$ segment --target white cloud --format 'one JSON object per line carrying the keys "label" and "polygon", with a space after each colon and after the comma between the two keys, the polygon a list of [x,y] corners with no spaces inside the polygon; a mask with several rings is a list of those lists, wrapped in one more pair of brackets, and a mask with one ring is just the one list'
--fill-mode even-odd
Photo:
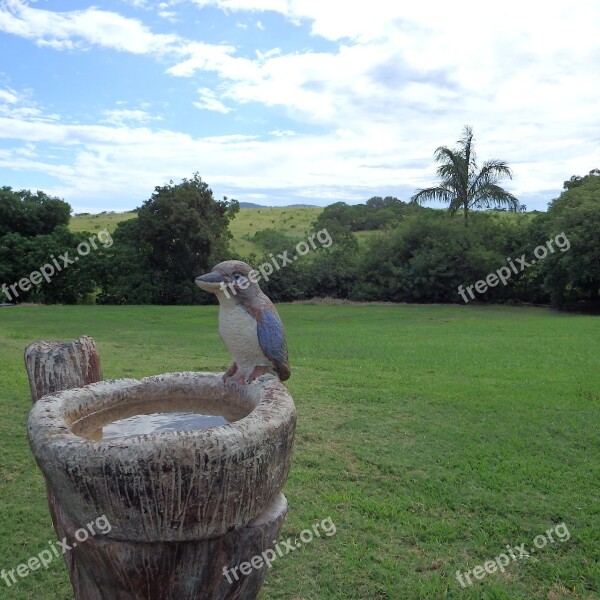
{"label": "white cloud", "polygon": [[30,158],[37,156],[36,146],[35,145],[30,143],[31,144],[26,144],[20,148],[16,150],[16,153],[22,156],[24,156]]}
{"label": "white cloud", "polygon": [[[55,123],[31,123],[24,120],[0,118],[0,138],[17,139],[35,145],[47,144],[73,148],[77,154],[73,164],[61,171],[62,186],[60,194],[68,198],[90,199],[101,193],[108,197],[113,191],[133,188],[131,197],[138,197],[143,190],[147,195],[158,181],[184,177],[198,169],[198,157],[202,157],[202,176],[215,187],[223,189],[223,193],[230,194],[245,187],[269,189],[291,187],[301,189],[309,180],[313,186],[326,188],[339,185],[341,171],[358,185],[371,186],[377,181],[366,170],[356,171],[360,158],[354,155],[363,142],[359,140],[353,145],[335,135],[319,136],[299,136],[260,140],[250,136],[224,136],[196,138],[181,133],[163,130],[153,131],[144,127],[125,127],[67,125]],[[55,164],[21,160],[19,164],[33,172],[58,173]],[[1,160],[0,165],[16,167]]]}
{"label": "white cloud", "polygon": [[[373,146],[396,157],[399,170],[404,162],[420,164],[416,170],[402,170],[417,185],[427,185],[433,178],[432,152],[440,144],[453,145],[465,123],[474,126],[481,158],[496,157],[508,160],[515,167],[515,180],[506,186],[518,193],[530,193],[543,189],[559,189],[566,172],[585,172],[596,159],[600,127],[596,109],[600,80],[589,75],[597,70],[600,47],[596,26],[600,19],[600,4],[585,0],[578,6],[553,4],[540,11],[538,6],[510,0],[491,22],[478,3],[469,0],[460,12],[448,3],[428,2],[394,4],[384,0],[363,3],[305,0],[278,2],[243,0],[214,0],[208,3],[227,11],[276,10],[288,18],[310,20],[313,33],[331,40],[342,40],[337,51],[317,52],[306,51],[283,55],[259,54],[253,63],[229,51],[227,62],[210,66],[227,84],[223,96],[234,102],[281,106],[300,122],[310,122],[362,138],[365,155],[377,162],[380,156]],[[573,160],[566,161],[564,151],[568,148]]]}
{"label": "white cloud", "polygon": [[[230,56],[237,50],[233,46],[227,45],[214,45],[201,42],[190,42],[181,50],[181,54],[186,57],[183,61],[167,69],[167,73],[177,76],[189,77],[199,70],[218,72],[224,76],[229,77],[233,77],[233,71],[229,65],[237,65],[244,62],[244,59],[235,59]],[[240,65],[239,70],[243,70]]]}
{"label": "white cloud", "polygon": [[[77,159],[60,175],[66,197],[92,197],[86,190],[101,189],[109,172],[127,188],[133,172],[150,190],[158,177],[184,177],[198,169],[197,156],[202,156],[202,174],[212,185],[241,190],[289,190],[314,193],[317,198],[356,199],[429,185],[434,179],[433,150],[441,144],[453,145],[465,124],[474,126],[480,158],[505,158],[513,167],[516,179],[505,186],[518,195],[560,189],[563,179],[597,166],[600,125],[596,107],[600,91],[600,80],[594,76],[600,56],[600,40],[597,34],[600,4],[587,0],[572,4],[537,5],[507,0],[491,20],[474,0],[466,0],[458,12],[455,5],[427,0],[411,4],[376,0],[366,3],[331,0],[193,0],[198,8],[209,5],[234,14],[248,12],[243,21],[256,24],[261,12],[276,11],[293,23],[301,20],[309,24],[313,35],[328,39],[327,50],[310,50],[311,39],[305,39],[295,52],[265,51],[154,33],[140,21],[93,8],[55,14],[23,5],[11,15],[0,11],[0,29],[58,49],[97,45],[138,54],[161,55],[171,76],[191,78],[209,72],[216,81],[214,88],[200,87],[194,104],[198,109],[241,115],[249,103],[286,110],[287,116],[298,121],[298,133],[311,124],[318,133],[297,135],[267,120],[264,137],[224,136],[197,139],[175,131],[153,131],[149,108],[107,112],[106,122],[117,126],[80,127],[61,123],[13,90],[0,91],[0,137],[28,143],[64,144],[77,149]],[[162,2],[157,9],[168,12],[174,3]],[[31,161],[32,170],[45,170],[44,163]],[[58,175],[56,165],[48,165],[48,171]]]}
{"label": "white cloud", "polygon": [[40,46],[48,46],[58,49],[71,49],[88,45],[97,45],[120,51],[130,52],[136,54],[162,54],[176,52],[182,41],[177,35],[154,34],[138,20],[126,18],[116,13],[97,9],[93,7],[82,10],[63,12],[55,12],[33,8],[25,3],[12,0],[12,11],[0,9],[0,31],[33,40]]}
{"label": "white cloud", "polygon": [[136,8],[146,8],[148,3],[147,0],[123,0],[123,1],[132,6]]}
{"label": "white cloud", "polygon": [[9,104],[13,104],[17,103],[19,99],[16,92],[10,89],[0,89],[0,102]]}
{"label": "white cloud", "polygon": [[288,137],[292,136],[297,135],[297,133],[291,130],[274,130],[268,133],[276,137]]}
{"label": "white cloud", "polygon": [[249,142],[257,139],[257,136],[252,135],[235,134],[227,135],[211,136],[202,138],[203,143],[216,144],[225,144],[238,143]]}
{"label": "white cloud", "polygon": [[200,98],[198,101],[193,102],[194,106],[199,109],[204,110],[208,110],[218,112],[225,114],[229,113],[232,109],[224,105],[218,98],[215,92],[208,88],[199,88],[198,91]]}
{"label": "white cloud", "polygon": [[177,13],[174,11],[162,10],[157,13],[160,17],[165,19],[171,22],[171,23],[175,23],[178,19],[177,18]]}
{"label": "white cloud", "polygon": [[37,122],[40,121],[53,121],[57,119],[57,115],[51,114],[45,114],[30,97],[31,93],[28,91],[18,91],[8,88],[0,89],[0,116],[19,119],[24,119]]}
{"label": "white cloud", "polygon": [[[272,134],[264,139],[242,135],[195,137],[179,132],[124,124],[117,126],[87,126],[0,118],[0,138],[35,145],[38,154],[31,157],[13,152],[0,154],[0,167],[50,175],[61,182],[47,191],[72,201],[86,203],[89,211],[96,201],[101,210],[130,208],[148,197],[156,184],[189,176],[199,169],[216,194],[245,199],[247,191],[295,200],[364,201],[372,195],[397,195],[405,199],[416,187],[430,184],[434,173],[430,157],[435,147],[442,143],[451,144],[460,134],[459,124],[449,124],[444,132],[433,126],[424,132],[417,124],[406,128],[403,133],[384,124],[373,124],[358,131],[351,128],[329,133],[306,135]],[[520,193],[561,189],[556,184],[574,173],[586,173],[590,167],[586,160],[597,148],[591,143],[579,146],[574,139],[569,142],[568,159],[564,158],[565,146],[546,138],[537,140],[545,161],[537,164],[514,162],[513,167],[519,175],[513,189]],[[76,157],[67,164],[51,157],[56,146],[67,150]],[[487,145],[480,144],[480,156],[489,157]],[[424,164],[415,159],[420,150],[426,157]],[[111,197],[118,199],[114,205],[101,204]],[[127,190],[127,201],[123,204],[123,190]]]}
{"label": "white cloud", "polygon": [[127,124],[146,123],[157,120],[162,120],[162,117],[153,115],[146,111],[138,109],[114,109],[104,111],[105,118],[103,122],[120,126],[126,125]]}
{"label": "white cloud", "polygon": [[288,14],[288,0],[192,0],[192,2],[200,8],[207,6],[215,6],[225,11],[274,11],[284,14]]}
{"label": "white cloud", "polygon": [[275,56],[281,55],[282,52],[280,48],[276,47],[271,49],[264,53],[257,49],[255,52],[256,55],[259,60],[259,62],[263,62],[267,59],[272,57]]}

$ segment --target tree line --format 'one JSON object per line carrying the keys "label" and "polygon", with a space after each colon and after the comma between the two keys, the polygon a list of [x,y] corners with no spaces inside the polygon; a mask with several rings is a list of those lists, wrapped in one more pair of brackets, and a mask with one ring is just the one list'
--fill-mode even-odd
{"label": "tree line", "polygon": [[[260,285],[275,302],[327,297],[349,300],[432,303],[462,303],[466,301],[547,304],[566,309],[598,304],[600,281],[600,170],[594,169],[588,175],[571,177],[545,213],[519,213],[517,199],[502,192],[490,172],[499,167],[497,174],[506,175],[504,162],[487,162],[489,173],[482,178],[472,155],[464,162],[454,161],[437,149],[443,165],[464,170],[452,177],[450,167],[438,171],[441,185],[417,192],[409,203],[393,197],[373,197],[364,204],[350,205],[341,202],[325,207],[313,224],[315,231],[326,229],[333,242],[327,247],[318,247],[274,273]],[[229,225],[240,208],[237,200],[216,200],[209,186],[196,173],[191,179],[156,187],[151,197],[137,210],[138,218],[119,223],[109,244],[99,244],[83,258],[57,273],[50,282],[37,280],[25,290],[17,285],[50,259],[70,251],[71,257],[92,232],[69,232],[70,205],[40,192],[0,188],[0,285],[14,284],[19,297],[3,297],[0,301],[59,303],[136,304],[196,304],[214,301],[194,285],[194,278],[222,260],[236,257],[256,267],[277,253],[294,248],[302,239],[270,229],[255,232],[254,239],[262,251],[246,257],[232,251]],[[449,203],[448,211],[419,206],[428,194]],[[467,183],[466,191],[479,189],[479,194],[458,195],[451,188]],[[512,272],[499,280],[493,273],[506,273],[510,265]],[[463,155],[471,137],[457,151]],[[453,218],[456,211],[464,212],[464,219]]]}

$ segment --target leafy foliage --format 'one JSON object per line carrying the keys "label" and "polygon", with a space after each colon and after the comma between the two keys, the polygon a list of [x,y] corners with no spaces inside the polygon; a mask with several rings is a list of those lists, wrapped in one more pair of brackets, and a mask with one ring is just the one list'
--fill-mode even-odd
{"label": "leafy foliage", "polygon": [[[84,260],[65,266],[60,256],[76,257],[78,243],[85,238],[85,233],[75,235],[67,229],[71,210],[68,203],[39,191],[35,194],[27,190],[15,191],[7,186],[0,188],[0,284],[5,284],[5,291],[0,297],[0,303],[9,300],[13,302],[74,303],[87,301],[95,288],[95,283],[85,272]],[[28,280],[46,264],[49,281],[38,276],[32,283]],[[53,272],[50,278],[50,268]]]}
{"label": "leafy foliage", "polygon": [[435,160],[440,165],[437,170],[439,185],[418,191],[412,198],[413,203],[420,204],[426,201],[439,201],[449,205],[449,210],[453,214],[459,210],[463,210],[465,226],[467,225],[469,210],[473,208],[493,208],[505,206],[516,211],[519,205],[517,198],[499,186],[501,179],[505,177],[512,178],[512,173],[506,162],[496,159],[486,160],[480,169],[477,164],[472,129],[465,125],[463,136],[458,142],[459,148],[454,150],[444,146],[438,147],[434,154]]}
{"label": "leafy foliage", "polygon": [[227,226],[240,207],[236,200],[215,201],[208,185],[196,174],[190,179],[184,179],[179,185],[172,182],[164,186],[157,186],[152,196],[139,208],[138,218],[119,224],[114,236],[115,243],[103,273],[102,292],[99,299],[104,303],[190,304],[207,302],[209,298],[194,285],[194,277],[211,269],[214,264],[229,257],[228,241],[232,238]]}
{"label": "leafy foliage", "polygon": [[[492,239],[488,234],[494,226],[491,218],[486,215],[477,215],[478,226],[466,231],[455,222],[437,213],[430,216],[413,217],[396,230],[374,237],[369,241],[359,266],[359,282],[351,294],[356,300],[384,300],[398,302],[461,302],[457,292],[458,285],[474,282],[484,277],[503,263],[506,250],[510,252],[519,243],[515,241]],[[495,288],[485,299],[492,300],[502,299],[507,293],[505,289]]]}
{"label": "leafy foliage", "polygon": [[[487,288],[474,299],[483,302],[505,302],[552,303],[559,307],[581,306],[581,302],[598,304],[600,277],[600,170],[595,169],[585,176],[574,176],[565,182],[562,194],[550,204],[548,213],[507,213],[502,207],[469,213],[470,227],[465,228],[446,212],[421,207],[416,203],[407,204],[394,197],[373,197],[364,204],[350,206],[340,201],[323,209],[312,226],[313,233],[326,229],[333,243],[299,253],[297,249],[308,238],[293,229],[264,227],[245,237],[261,252],[243,257],[231,253],[229,226],[239,208],[237,201],[215,201],[209,187],[197,174],[191,179],[155,188],[154,194],[137,210],[139,218],[122,221],[114,231],[112,246],[101,246],[72,266],[15,298],[19,301],[79,303],[95,301],[115,304],[188,304],[211,303],[214,299],[197,288],[192,280],[222,260],[239,257],[256,268],[265,267],[268,276],[261,279],[261,287],[276,302],[325,297],[365,301],[460,303],[459,286],[472,286],[516,258],[525,257],[527,267],[510,274],[507,284]],[[90,234],[77,233],[78,238],[67,230],[69,205],[42,192],[15,192],[5,187],[0,190],[0,211],[4,233],[0,237],[0,283],[16,282],[67,250],[73,256],[79,240]],[[467,163],[475,166],[470,129],[453,164],[469,179]],[[500,165],[498,161],[485,163],[471,187],[488,177],[480,174]],[[293,260],[283,268],[272,267],[284,251]],[[486,205],[482,198],[465,206]],[[439,171],[450,178],[451,169]],[[440,149],[440,156],[450,157],[449,153]]]}
{"label": "leafy foliage", "polygon": [[253,241],[256,243],[266,252],[270,252],[271,253],[281,251],[300,242],[303,238],[290,236],[271,228],[255,231]]}
{"label": "leafy foliage", "polygon": [[567,236],[570,246],[567,250],[552,253],[541,263],[541,271],[544,281],[544,287],[549,292],[553,304],[563,307],[581,300],[598,303],[600,283],[600,170],[594,168],[587,177],[572,177],[570,181],[565,183],[565,191],[549,205],[548,213],[540,217],[544,234],[548,240],[562,232]]}
{"label": "leafy foliage", "polygon": [[3,186],[0,190],[0,237],[10,232],[17,233],[25,237],[29,237],[37,235],[50,234],[56,227],[68,225],[70,217],[71,208],[69,204],[58,198],[51,197],[39,190],[35,194],[28,190],[13,191],[11,187]]}
{"label": "leafy foliage", "polygon": [[350,205],[343,202],[338,202],[324,208],[315,222],[315,228],[326,228],[331,232],[340,230],[352,232],[394,228],[408,216],[423,211],[420,207],[410,205],[394,197],[373,197],[364,204]]}

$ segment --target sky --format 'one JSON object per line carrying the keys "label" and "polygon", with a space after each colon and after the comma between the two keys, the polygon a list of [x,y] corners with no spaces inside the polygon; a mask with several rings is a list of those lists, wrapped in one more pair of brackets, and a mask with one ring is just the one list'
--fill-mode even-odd
{"label": "sky", "polygon": [[76,212],[124,211],[139,207],[157,187],[199,174],[220,200],[223,196],[266,205],[360,203],[374,196],[394,196],[407,201],[416,190],[436,184],[433,154],[438,145],[454,147],[466,124],[473,128],[479,163],[492,157],[509,162],[514,178],[503,183],[529,209],[545,210],[548,202],[559,195],[564,180],[600,167],[600,3],[596,0],[546,3],[506,0],[501,3],[377,0],[97,0],[0,0],[0,185],[37,190],[66,199]]}

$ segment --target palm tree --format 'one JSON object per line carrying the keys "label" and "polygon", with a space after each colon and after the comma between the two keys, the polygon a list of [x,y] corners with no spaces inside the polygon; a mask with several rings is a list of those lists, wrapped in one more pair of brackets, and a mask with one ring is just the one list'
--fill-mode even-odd
{"label": "palm tree", "polygon": [[518,206],[518,199],[497,184],[504,177],[512,178],[512,172],[505,161],[493,159],[484,162],[480,170],[477,164],[473,141],[473,133],[471,127],[465,126],[463,136],[458,142],[459,148],[453,150],[441,145],[434,153],[435,161],[440,165],[436,171],[441,182],[438,186],[419,190],[411,199],[411,203],[418,204],[430,200],[448,203],[451,214],[463,209],[465,226],[468,224],[468,213],[471,208],[496,208],[506,206],[511,210],[516,210]]}

